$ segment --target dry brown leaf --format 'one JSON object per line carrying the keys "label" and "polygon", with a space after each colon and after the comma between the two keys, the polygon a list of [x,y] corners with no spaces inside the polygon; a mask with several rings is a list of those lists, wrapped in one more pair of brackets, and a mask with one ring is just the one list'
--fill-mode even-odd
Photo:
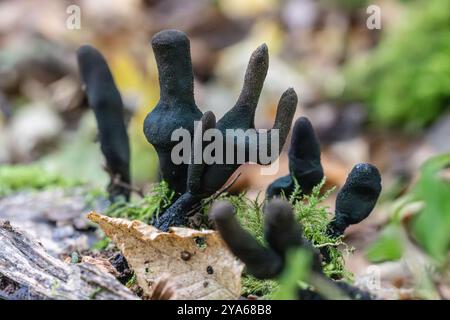
{"label": "dry brown leaf", "polygon": [[119,248],[136,274],[136,278],[139,285],[147,295],[151,296],[153,292],[153,286],[158,278],[164,274],[170,274],[172,283],[176,286],[176,299],[237,299],[240,295],[240,283],[243,264],[234,257],[223,242],[218,233],[212,230],[201,231],[185,228],[171,228],[169,232],[162,232],[156,228],[138,221],[129,221],[124,219],[108,217],[94,212],[88,213],[88,219],[100,225],[104,232]]}

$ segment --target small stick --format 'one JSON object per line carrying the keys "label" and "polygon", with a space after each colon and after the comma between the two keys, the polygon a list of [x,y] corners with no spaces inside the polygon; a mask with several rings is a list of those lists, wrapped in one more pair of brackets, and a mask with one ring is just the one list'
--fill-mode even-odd
{"label": "small stick", "polygon": [[145,197],[143,190],[121,180],[120,174],[116,174],[114,175],[110,169],[105,165],[103,165],[103,168],[105,172],[107,172],[110,177],[110,181],[112,181],[112,184],[125,188],[137,194],[141,197]]}
{"label": "small stick", "polygon": [[[231,188],[241,175],[241,172],[239,172],[236,176],[230,183],[226,185],[221,189],[215,192],[207,201],[207,203],[211,203],[215,201],[219,196],[227,191]],[[187,213],[187,216],[189,216],[193,214],[197,211],[201,209],[203,207],[202,203],[197,204],[199,205],[194,206],[194,208]]]}
{"label": "small stick", "polygon": [[120,180],[120,176],[118,175],[114,178],[113,183],[113,184],[127,189],[137,194],[144,199],[145,195],[141,188],[136,187],[129,184]]}

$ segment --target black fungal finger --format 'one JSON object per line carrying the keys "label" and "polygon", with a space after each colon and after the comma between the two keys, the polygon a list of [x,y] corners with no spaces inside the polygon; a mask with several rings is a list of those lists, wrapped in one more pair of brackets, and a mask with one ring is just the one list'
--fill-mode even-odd
{"label": "black fungal finger", "polygon": [[[204,145],[202,146],[202,139],[204,132],[215,127],[215,115],[209,111],[203,115],[194,132],[194,137],[192,143],[192,147],[191,162],[188,167],[187,186],[187,191],[172,204],[167,210],[160,214],[159,218],[154,220],[154,226],[163,231],[168,231],[170,226],[184,226],[187,222],[187,218],[186,213],[191,211],[193,207],[199,204],[204,195],[202,189],[203,184],[202,177],[206,166],[200,157],[201,163],[195,164],[194,153],[199,153],[201,154],[196,156],[202,156]],[[203,147],[198,149],[197,146]]]}
{"label": "black fungal finger", "polygon": [[244,79],[244,83],[239,97],[236,103],[236,106],[244,106],[248,107],[253,114],[257,106],[258,102],[263,86],[265,78],[267,74],[269,62],[268,49],[266,43],[260,46],[253,52],[249,61]]}
{"label": "black fungal finger", "polygon": [[153,145],[158,155],[160,167],[160,174],[163,180],[167,182],[170,189],[175,191],[175,199],[186,191],[188,164],[184,162],[176,164],[173,160],[171,150],[180,142],[183,136],[173,137],[177,129],[186,129],[192,137],[194,130],[194,122],[200,120],[202,114],[195,103],[193,91],[193,75],[190,51],[190,42],[185,33],[177,30],[163,30],[155,35],[152,40],[152,46],[158,68],[160,91],[160,99],[157,104],[147,116],[144,122],[144,133],[149,143]]}
{"label": "black fungal finger", "polygon": [[156,59],[159,75],[161,100],[174,102],[178,105],[183,103],[183,107],[190,108],[195,107],[193,85],[194,80],[192,66],[190,51],[190,42],[186,34],[178,30],[163,30],[155,35],[152,39],[152,46]]}
{"label": "black fungal finger", "polygon": [[232,253],[245,263],[248,272],[259,279],[266,279],[275,277],[281,272],[283,265],[281,257],[274,252],[264,247],[245,230],[240,225],[236,219],[232,205],[227,202],[215,202],[210,211],[209,216],[215,223],[218,231]]}
{"label": "black fungal finger", "polygon": [[295,177],[300,186],[301,189],[304,194],[309,194],[312,190],[314,186],[320,183],[324,176],[323,170],[320,157],[321,154],[319,141],[309,120],[305,117],[300,117],[295,123],[293,130],[291,145],[289,151],[289,166],[291,174]]}
{"label": "black fungal finger", "polygon": [[313,128],[309,120],[305,117],[301,117],[295,121],[293,129],[292,138],[289,150],[289,168],[290,174],[274,181],[268,188],[266,192],[266,198],[271,199],[271,198],[281,196],[283,193],[287,198],[291,195],[295,188],[295,182],[293,178],[297,181],[303,194],[309,194],[315,186],[321,182],[324,176],[323,170],[320,157],[320,144]]}
{"label": "black fungal finger", "polygon": [[283,195],[287,198],[289,198],[290,194],[294,191],[295,186],[291,176],[290,175],[286,175],[275,180],[269,185],[266,191],[266,199],[269,200],[277,197],[281,197]]}
{"label": "black fungal finger", "polygon": [[292,207],[289,202],[279,199],[274,199],[265,206],[265,238],[270,247],[278,254],[283,257],[290,248],[300,247],[303,243],[302,232],[300,225],[295,220],[293,213]]}
{"label": "black fungal finger", "polygon": [[283,264],[285,262],[286,254],[291,249],[300,247],[311,252],[313,259],[312,269],[322,274],[322,261],[318,250],[317,250],[303,237],[301,225],[296,221],[292,206],[288,201],[280,199],[273,199],[267,203],[264,209],[265,213],[265,238],[271,249],[282,257]]}
{"label": "black fungal finger", "polygon": [[216,122],[215,116],[210,110],[203,115],[199,124],[202,127],[197,127],[194,132],[194,136],[192,146],[191,162],[188,167],[187,190],[192,193],[200,193],[201,183],[203,173],[205,165],[201,157],[202,163],[196,164],[195,161],[195,154],[197,154],[197,157],[202,156],[205,145],[203,142],[203,136],[204,132],[210,129],[215,128]]}
{"label": "black fungal finger", "polygon": [[124,120],[124,111],[122,100],[106,61],[99,51],[88,44],[79,48],[77,52],[77,56],[79,68],[84,85],[89,106],[93,109],[97,122],[99,133],[99,138],[102,152],[105,157],[108,170],[112,176],[108,190],[112,201],[119,196],[124,196],[128,201],[131,189],[117,183],[116,179],[128,185],[131,183],[129,167],[130,163],[130,154],[129,141]]}
{"label": "black fungal finger", "polygon": [[298,102],[298,96],[293,88],[289,88],[284,92],[280,98],[278,105],[276,116],[273,128],[280,131],[280,145],[284,145],[284,143],[289,133]]}
{"label": "black fungal finger", "polygon": [[358,223],[365,219],[372,211],[378,199],[382,188],[381,183],[381,177],[377,168],[371,164],[365,163],[355,165],[347,178],[344,185],[338,194],[336,200],[336,205],[335,216],[329,227],[329,233],[335,236],[341,235],[349,225]]}
{"label": "black fungal finger", "polygon": [[173,226],[186,226],[188,217],[187,217],[186,213],[190,211],[194,205],[198,204],[201,199],[194,194],[186,192],[178,198],[175,202],[171,204],[169,208],[158,216],[153,218],[152,225],[160,230],[165,232],[169,231],[169,228]]}
{"label": "black fungal finger", "polygon": [[[267,155],[278,156],[282,149],[285,143],[289,133],[294,115],[295,113],[298,100],[297,94],[293,88],[288,88],[282,95],[279,101],[275,120],[273,128],[268,132],[267,141]],[[274,132],[274,130],[277,130],[278,140],[278,148],[275,150],[272,149],[272,135]],[[258,163],[263,164],[268,164],[264,163],[259,159]]]}
{"label": "black fungal finger", "polygon": [[267,47],[264,43],[254,51],[250,59],[244,79],[244,83],[239,97],[234,107],[229,110],[217,123],[217,128],[225,133],[225,129],[233,129],[233,128],[246,130],[255,127],[254,124],[255,112],[263,85],[267,73],[269,60]]}

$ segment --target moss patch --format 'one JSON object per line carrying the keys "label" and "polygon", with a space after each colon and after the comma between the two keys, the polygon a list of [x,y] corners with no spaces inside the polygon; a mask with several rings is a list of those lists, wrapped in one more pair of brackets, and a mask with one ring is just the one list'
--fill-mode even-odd
{"label": "moss patch", "polygon": [[125,218],[131,220],[138,220],[149,223],[153,215],[159,215],[161,211],[169,206],[172,202],[175,193],[169,189],[168,185],[164,180],[162,182],[155,184],[151,193],[140,200],[136,202],[117,201],[110,206],[103,214],[113,217]]}
{"label": "moss patch", "polygon": [[48,171],[37,165],[9,165],[0,167],[0,196],[4,196],[18,191],[27,190],[41,190],[52,187],[73,187],[82,184],[78,181],[68,179],[57,174]]}
{"label": "moss patch", "polygon": [[266,300],[272,299],[274,294],[278,290],[279,286],[278,281],[274,280],[261,280],[257,279],[250,275],[244,275],[241,280],[241,285],[242,287],[241,292],[242,296],[246,297],[250,295],[254,295]]}

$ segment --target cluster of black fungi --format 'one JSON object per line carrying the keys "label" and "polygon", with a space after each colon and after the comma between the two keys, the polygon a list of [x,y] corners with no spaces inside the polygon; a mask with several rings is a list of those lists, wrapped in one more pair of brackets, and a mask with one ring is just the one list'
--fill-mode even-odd
{"label": "cluster of black fungi", "polygon": [[[159,72],[160,100],[145,119],[143,129],[148,142],[153,145],[158,155],[160,176],[175,193],[173,203],[159,215],[158,219],[153,219],[152,224],[165,232],[172,226],[185,226],[190,212],[206,198],[219,191],[238,168],[239,164],[175,164],[171,161],[171,152],[176,142],[171,140],[172,131],[183,127],[194,137],[208,129],[215,128],[225,135],[227,129],[253,129],[255,112],[268,68],[268,49],[264,43],[252,53],[245,75],[243,87],[235,105],[217,122],[213,112],[201,112],[195,102],[193,90],[193,77],[189,39],[183,32],[175,30],[164,30],[153,36],[152,45]],[[325,276],[322,270],[322,261],[329,259],[327,247],[316,249],[302,236],[302,228],[294,218],[292,206],[280,196],[291,197],[297,182],[303,194],[307,194],[322,181],[324,175],[320,157],[320,145],[310,121],[303,116],[295,121],[288,155],[289,163],[289,174],[272,182],[266,190],[265,219],[264,233],[267,246],[263,246],[240,226],[236,218],[233,206],[225,201],[217,201],[210,209],[209,216],[232,253],[245,263],[247,272],[259,279],[276,278],[284,270],[287,250],[298,247],[305,248],[314,254],[312,272],[354,299],[370,299],[371,295],[344,282],[331,280]],[[79,48],[77,52],[79,68],[88,104],[94,112],[96,118],[101,149],[106,161],[106,167],[111,176],[108,190],[112,203],[121,197],[128,201],[130,197],[130,147],[124,116],[123,102],[106,61],[100,52],[91,46],[86,45]],[[333,237],[340,237],[349,225],[359,223],[369,215],[376,203],[381,190],[381,177],[376,167],[365,162],[354,166],[337,196],[335,215],[329,224],[327,231]],[[279,101],[273,129],[279,130],[279,150],[271,150],[271,145],[267,146],[269,152],[278,156],[288,136],[298,101],[296,92],[291,88],[283,93]],[[299,298],[318,299],[324,298],[312,289],[299,289]],[[250,146],[247,139],[242,146],[236,138],[234,148],[244,148],[248,158]],[[194,121],[200,121],[202,125],[194,128]]]}

